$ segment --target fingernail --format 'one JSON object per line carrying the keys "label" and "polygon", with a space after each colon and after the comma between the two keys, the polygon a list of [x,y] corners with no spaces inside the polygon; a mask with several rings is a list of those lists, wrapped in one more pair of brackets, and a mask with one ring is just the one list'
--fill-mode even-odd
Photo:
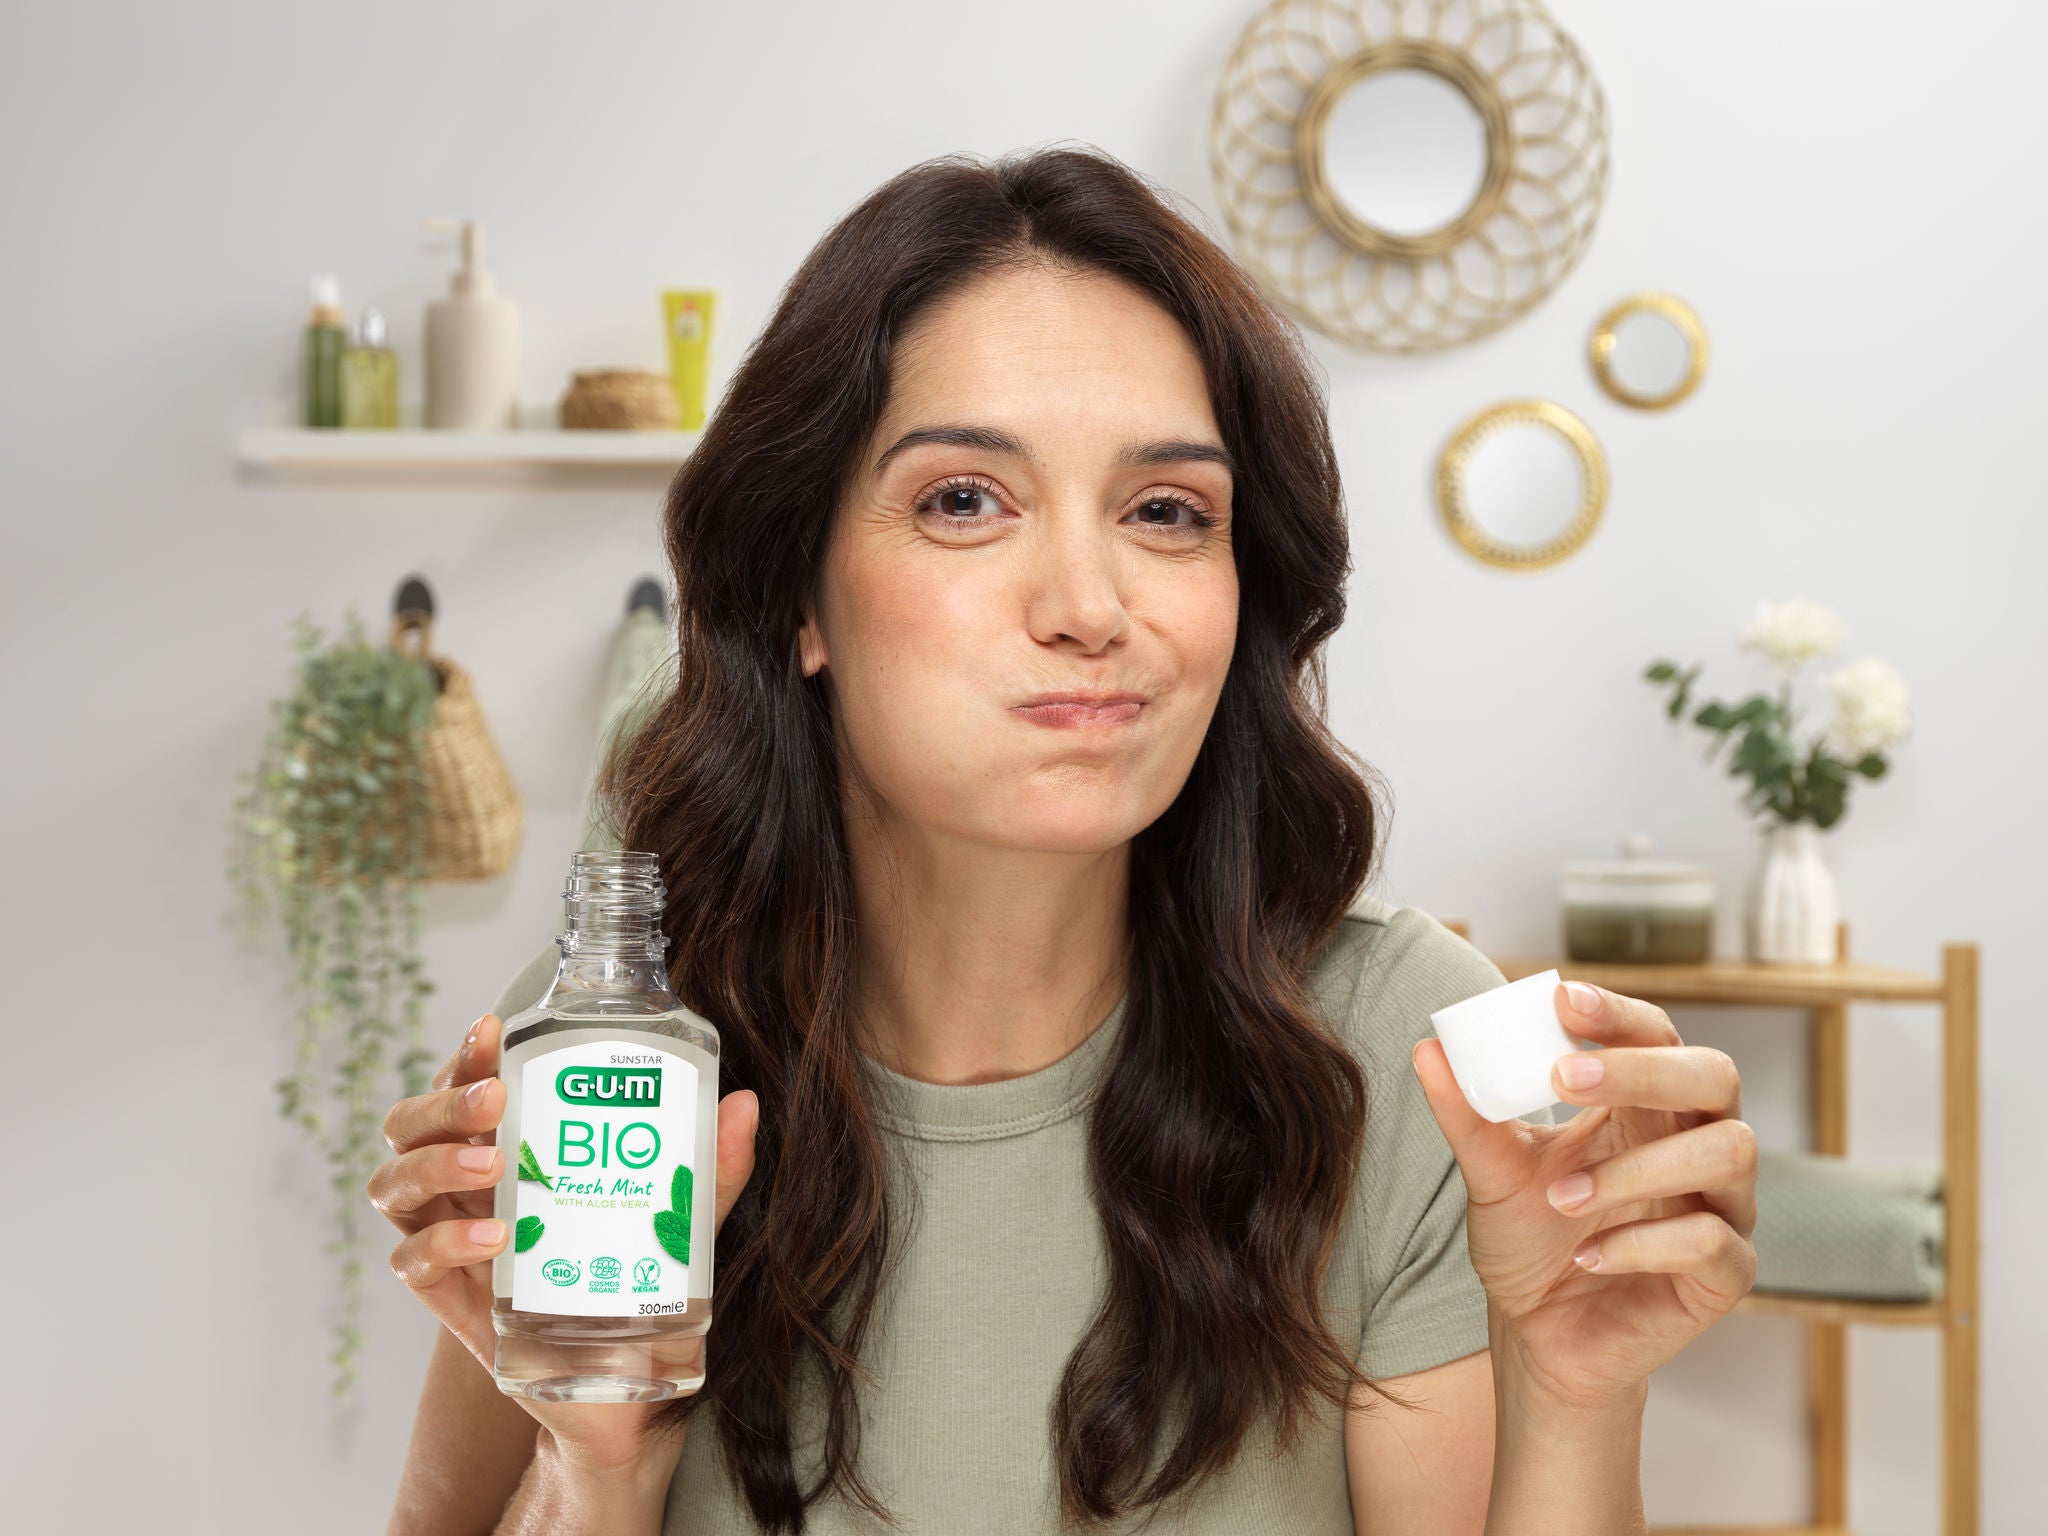
{"label": "fingernail", "polygon": [[482,1020],[480,1016],[469,1028],[465,1036],[463,1044],[465,1049],[472,1047],[475,1042]]}
{"label": "fingernail", "polygon": [[457,1151],[456,1160],[460,1166],[471,1171],[482,1171],[491,1167],[496,1156],[495,1147],[477,1146],[467,1146]]}
{"label": "fingernail", "polygon": [[1566,1055],[1558,1059],[1557,1066],[1560,1079],[1569,1089],[1584,1090],[1598,1085],[1604,1077],[1604,1064],[1597,1054]]}
{"label": "fingernail", "polygon": [[495,1220],[481,1220],[470,1223],[469,1236],[474,1245],[486,1247],[493,1246],[502,1241],[505,1229],[502,1222]]}
{"label": "fingernail", "polygon": [[481,1107],[491,1079],[485,1077],[470,1085],[464,1092],[464,1103],[471,1108]]}
{"label": "fingernail", "polygon": [[1589,1270],[1598,1270],[1600,1262],[1599,1242],[1596,1236],[1583,1241],[1575,1250],[1572,1255],[1574,1262]]}
{"label": "fingernail", "polygon": [[1583,1203],[1592,1194],[1593,1180],[1589,1173],[1578,1171],[1558,1180],[1549,1188],[1548,1197],[1553,1206],[1566,1211]]}
{"label": "fingernail", "polygon": [[1597,1012],[1600,1006],[1600,997],[1597,989],[1585,983],[1569,980],[1565,984],[1568,1004],[1574,1010],[1580,1013],[1589,1015]]}

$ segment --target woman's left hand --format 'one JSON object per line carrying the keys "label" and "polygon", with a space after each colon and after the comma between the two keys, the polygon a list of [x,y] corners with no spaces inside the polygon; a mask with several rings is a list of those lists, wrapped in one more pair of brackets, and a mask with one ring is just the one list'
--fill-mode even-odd
{"label": "woman's left hand", "polygon": [[[1467,1232],[1471,1263],[1508,1329],[1515,1370],[1562,1403],[1598,1408],[1630,1400],[1654,1371],[1735,1306],[1754,1280],[1757,1146],[1740,1113],[1740,1077],[1731,1058],[1719,1050],[1685,1045],[1663,1008],[1592,986],[1593,1011],[1576,1012],[1566,994],[1586,984],[1565,983],[1554,994],[1558,1017],[1570,1035],[1604,1047],[1562,1056],[1552,1069],[1553,1087],[1564,1102],[1588,1107],[1558,1126],[1486,1121],[1466,1101],[1434,1036],[1417,1042],[1412,1060],[1428,1100],[1460,1167],[1468,1197]],[[1578,1086],[1566,1073],[1582,1064],[1596,1070],[1595,1080]]]}

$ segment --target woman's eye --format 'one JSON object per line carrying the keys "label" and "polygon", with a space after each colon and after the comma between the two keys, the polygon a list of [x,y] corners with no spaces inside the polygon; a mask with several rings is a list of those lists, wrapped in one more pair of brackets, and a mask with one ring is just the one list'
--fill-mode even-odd
{"label": "woman's eye", "polygon": [[975,487],[957,487],[941,491],[935,499],[939,511],[952,516],[976,516],[989,509],[991,500],[985,492]]}
{"label": "woman's eye", "polygon": [[[1005,507],[995,489],[972,482],[944,485],[925,494],[914,510],[943,524],[966,525],[1001,516]],[[1214,519],[1190,502],[1176,496],[1156,496],[1139,503],[1125,518],[1166,531],[1191,532],[1213,526]]]}
{"label": "woman's eye", "polygon": [[1167,497],[1151,499],[1139,505],[1133,514],[1140,522],[1162,527],[1184,527],[1207,526],[1212,520],[1191,504],[1176,498]]}

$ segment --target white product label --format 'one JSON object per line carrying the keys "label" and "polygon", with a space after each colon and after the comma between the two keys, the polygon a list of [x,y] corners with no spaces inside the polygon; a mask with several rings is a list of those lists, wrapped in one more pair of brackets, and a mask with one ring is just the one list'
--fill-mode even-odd
{"label": "white product label", "polygon": [[684,1311],[688,1301],[698,1076],[695,1064],[679,1055],[636,1043],[595,1041],[536,1055],[523,1065],[512,1293],[516,1310],[591,1316],[640,1316]]}

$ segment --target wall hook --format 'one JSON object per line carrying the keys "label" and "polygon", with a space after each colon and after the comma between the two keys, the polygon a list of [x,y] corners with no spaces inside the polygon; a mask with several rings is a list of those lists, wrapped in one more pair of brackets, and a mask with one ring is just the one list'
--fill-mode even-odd
{"label": "wall hook", "polygon": [[628,614],[643,608],[650,610],[665,623],[668,616],[665,598],[659,582],[652,576],[642,578],[632,590],[627,605]]}
{"label": "wall hook", "polygon": [[431,619],[435,613],[435,605],[431,590],[421,576],[412,573],[402,582],[394,599],[393,610],[394,617],[408,613],[420,613]]}
{"label": "wall hook", "polygon": [[412,574],[402,582],[394,599],[391,644],[397,649],[428,663],[437,695],[445,690],[446,680],[440,667],[432,663],[427,653],[427,640],[435,610],[432,592],[422,577]]}

